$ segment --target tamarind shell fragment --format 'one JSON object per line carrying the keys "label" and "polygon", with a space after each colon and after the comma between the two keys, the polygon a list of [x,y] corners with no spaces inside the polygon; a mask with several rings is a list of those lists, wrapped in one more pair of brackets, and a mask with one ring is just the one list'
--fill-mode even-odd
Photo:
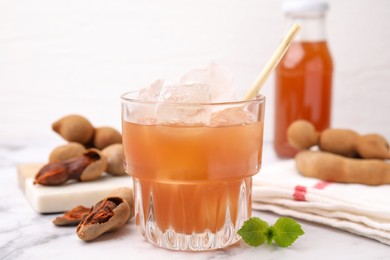
{"label": "tamarind shell fragment", "polygon": [[87,217],[91,210],[91,208],[88,208],[80,205],[66,212],[61,216],[57,217],[53,220],[53,224],[57,226],[76,226],[86,217]]}

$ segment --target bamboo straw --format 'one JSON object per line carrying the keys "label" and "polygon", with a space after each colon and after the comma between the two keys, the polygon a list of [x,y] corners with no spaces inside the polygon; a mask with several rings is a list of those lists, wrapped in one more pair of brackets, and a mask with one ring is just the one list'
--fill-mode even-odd
{"label": "bamboo straw", "polygon": [[263,70],[259,75],[245,96],[243,100],[250,100],[256,97],[262,87],[268,78],[272,71],[273,71],[284,55],[294,39],[301,29],[299,25],[293,24],[289,31],[279,46],[276,50],[271,58],[268,62]]}

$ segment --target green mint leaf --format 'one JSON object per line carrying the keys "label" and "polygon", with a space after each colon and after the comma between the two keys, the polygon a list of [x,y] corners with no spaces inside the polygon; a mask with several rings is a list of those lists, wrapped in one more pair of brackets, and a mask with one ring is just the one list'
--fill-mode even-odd
{"label": "green mint leaf", "polygon": [[254,246],[258,246],[264,243],[267,238],[266,233],[269,227],[268,228],[268,223],[264,221],[257,217],[253,217],[244,222],[243,226],[238,231],[238,233],[248,245]]}
{"label": "green mint leaf", "polygon": [[280,217],[275,223],[272,227],[274,234],[273,238],[276,244],[281,247],[287,247],[293,244],[296,239],[300,236],[304,234],[304,232],[299,224],[294,220],[290,218],[286,217]]}

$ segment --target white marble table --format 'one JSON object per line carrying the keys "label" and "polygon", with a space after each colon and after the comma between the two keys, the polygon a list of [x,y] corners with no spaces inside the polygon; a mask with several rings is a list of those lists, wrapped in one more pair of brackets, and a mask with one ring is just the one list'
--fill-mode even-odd
{"label": "white marble table", "polygon": [[[256,248],[250,247],[241,242],[227,249],[205,252],[177,252],[157,248],[144,241],[142,237],[136,232],[134,221],[132,221],[119,231],[107,234],[92,242],[86,243],[77,238],[74,227],[58,228],[50,222],[56,215],[43,215],[33,211],[17,184],[16,167],[17,163],[40,161],[45,159],[53,144],[37,144],[32,146],[0,147],[0,214],[1,218],[0,227],[0,259],[160,259],[262,259],[367,259],[390,259],[390,247],[370,239],[358,236],[339,230],[299,220],[305,233],[291,248],[279,248],[274,246],[264,245]],[[276,159],[270,145],[265,145],[263,164],[273,163]],[[271,223],[279,216],[271,213],[255,211],[253,215],[258,216]]]}

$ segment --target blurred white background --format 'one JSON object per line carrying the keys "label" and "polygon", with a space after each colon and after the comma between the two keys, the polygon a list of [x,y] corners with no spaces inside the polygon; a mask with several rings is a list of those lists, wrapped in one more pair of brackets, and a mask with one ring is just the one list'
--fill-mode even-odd
{"label": "blurred white background", "polygon": [[[121,93],[148,85],[157,78],[173,79],[193,68],[204,67],[211,62],[216,62],[228,68],[233,76],[236,87],[244,91],[249,87],[270,57],[285,33],[284,15],[281,11],[282,0],[196,0],[131,1],[85,0],[57,1],[42,0],[0,0],[0,146],[13,146],[63,141],[51,131],[51,122],[67,114],[77,113],[88,117],[95,126],[110,125],[120,129],[120,108],[119,97]],[[390,0],[330,0],[330,9],[327,16],[327,28],[329,45],[335,62],[332,124],[336,127],[350,127],[362,133],[378,132],[390,139],[390,119],[388,115],[390,108]],[[274,87],[272,75],[262,92],[268,97],[265,131],[265,140],[271,143],[273,135]]]}

